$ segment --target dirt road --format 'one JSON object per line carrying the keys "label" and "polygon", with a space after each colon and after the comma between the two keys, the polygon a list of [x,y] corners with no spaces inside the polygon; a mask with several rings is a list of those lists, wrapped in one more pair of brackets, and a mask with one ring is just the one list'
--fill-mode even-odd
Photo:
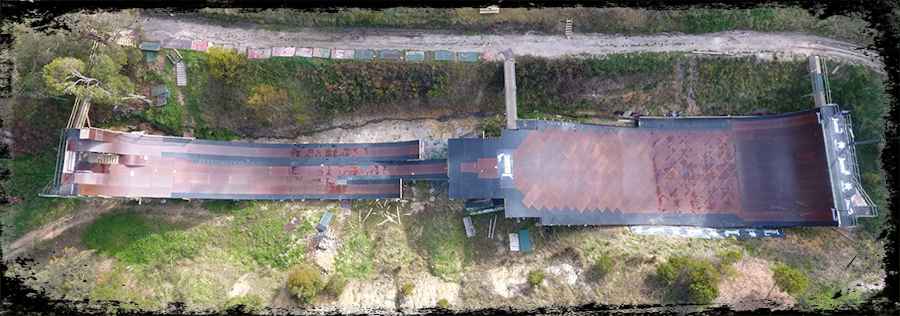
{"label": "dirt road", "polygon": [[764,33],[745,31],[734,31],[696,35],[668,34],[641,36],[623,36],[604,34],[576,34],[569,39],[561,36],[535,35],[456,35],[416,30],[383,30],[351,29],[341,32],[308,29],[298,32],[280,32],[244,25],[240,27],[225,27],[201,23],[185,19],[160,17],[148,17],[143,24],[143,30],[148,40],[162,40],[170,38],[211,41],[249,47],[297,46],[354,49],[363,48],[380,49],[452,50],[495,53],[509,48],[519,55],[530,55],[546,57],[557,57],[571,55],[600,55],[637,52],[687,52],[703,54],[722,54],[738,56],[756,55],[762,58],[802,58],[814,54],[868,66],[883,73],[883,66],[876,53],[859,47],[854,44],[811,35],[792,33]]}

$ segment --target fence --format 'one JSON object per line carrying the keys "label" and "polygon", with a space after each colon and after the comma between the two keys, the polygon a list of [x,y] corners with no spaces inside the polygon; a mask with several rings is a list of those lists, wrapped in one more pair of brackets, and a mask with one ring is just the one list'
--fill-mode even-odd
{"label": "fence", "polygon": [[433,61],[444,61],[451,62],[455,61],[472,63],[482,61],[494,60],[494,54],[487,52],[483,53],[477,52],[457,52],[445,50],[430,51],[397,49],[382,49],[378,50],[368,49],[347,49],[316,47],[300,47],[290,46],[268,47],[249,47],[239,46],[232,43],[217,43],[201,40],[168,39],[161,42],[163,48],[174,49],[183,49],[204,52],[213,47],[227,49],[232,49],[246,56],[250,59],[265,59],[275,57],[295,57],[351,60],[386,60],[416,62]]}

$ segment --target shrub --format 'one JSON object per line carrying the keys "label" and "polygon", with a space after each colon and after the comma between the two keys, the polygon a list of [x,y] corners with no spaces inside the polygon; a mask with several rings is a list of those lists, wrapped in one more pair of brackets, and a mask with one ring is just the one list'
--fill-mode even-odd
{"label": "shrub", "polygon": [[604,277],[610,272],[611,272],[614,264],[613,258],[606,254],[602,254],[597,260],[594,264],[593,267],[598,279],[602,279]]}
{"label": "shrub", "polygon": [[443,298],[442,298],[437,301],[437,306],[440,308],[444,309],[448,309],[449,307],[449,303],[447,299]]}
{"label": "shrub", "polygon": [[347,282],[346,278],[338,274],[331,277],[325,286],[324,293],[336,298],[340,296],[346,286]]}
{"label": "shrub", "polygon": [[805,292],[809,283],[808,277],[803,272],[784,264],[778,264],[772,269],[773,273],[773,277],[778,287],[785,291],[791,295],[796,296]]}
{"label": "shrub", "polygon": [[[670,299],[680,301],[686,299],[699,304],[710,304],[718,295],[718,285],[720,276],[718,271],[709,261],[683,256],[676,256],[657,266],[657,276],[663,284],[669,287],[668,295]],[[686,293],[687,297],[683,297]]]}
{"label": "shrub", "polygon": [[743,256],[743,252],[739,250],[735,249],[735,250],[724,251],[719,253],[718,256],[720,260],[721,265],[726,266],[731,265],[741,260]]}
{"label": "shrub", "polygon": [[288,277],[288,283],[287,285],[290,292],[297,297],[301,304],[306,304],[310,302],[322,288],[323,286],[320,273],[315,267],[307,264],[299,264],[293,268]]}
{"label": "shrub", "polygon": [[543,281],[545,276],[543,272],[544,271],[537,270],[533,270],[528,273],[528,274],[527,278],[528,282],[532,287],[536,287],[540,285]]}
{"label": "shrub", "polygon": [[401,295],[404,297],[408,297],[412,295],[414,291],[415,287],[411,282],[405,282],[401,287]]}
{"label": "shrub", "polygon": [[208,56],[207,61],[209,72],[212,77],[225,81],[227,83],[232,83],[239,77],[240,71],[247,63],[247,58],[233,50],[218,48],[210,48],[207,52]]}

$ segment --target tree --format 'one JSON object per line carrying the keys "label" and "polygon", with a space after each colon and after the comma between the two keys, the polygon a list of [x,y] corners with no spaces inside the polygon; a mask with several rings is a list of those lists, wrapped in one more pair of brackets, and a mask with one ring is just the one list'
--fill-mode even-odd
{"label": "tree", "polygon": [[82,60],[71,57],[57,57],[43,68],[43,77],[49,93],[53,95],[70,95],[83,98],[89,98],[94,104],[114,105],[127,98],[140,97],[133,94],[134,87],[129,78],[120,73],[124,64],[121,59],[117,61],[105,54],[99,53],[95,56],[96,64],[89,68]]}
{"label": "tree", "polygon": [[312,300],[323,287],[323,283],[319,270],[312,266],[307,264],[299,264],[293,268],[288,277],[288,290],[297,297],[301,304],[307,304]]}

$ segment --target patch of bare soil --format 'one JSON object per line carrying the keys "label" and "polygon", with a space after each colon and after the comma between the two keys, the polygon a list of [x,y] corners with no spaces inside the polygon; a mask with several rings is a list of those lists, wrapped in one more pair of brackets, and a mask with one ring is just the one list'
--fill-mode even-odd
{"label": "patch of bare soil", "polygon": [[446,282],[425,272],[416,276],[413,280],[414,290],[412,295],[403,299],[400,305],[401,310],[412,311],[418,309],[435,307],[440,299],[446,299],[451,306],[460,304],[459,292],[460,290],[460,284],[451,282]]}
{"label": "patch of bare soil", "polygon": [[419,140],[422,147],[422,158],[446,157],[447,139],[476,133],[480,122],[477,118],[461,118],[442,121],[434,119],[408,120],[389,120],[353,128],[336,128],[308,136],[303,136],[293,139],[256,139],[255,142],[286,143],[354,143],[387,142]]}
{"label": "patch of bare soil", "polygon": [[396,297],[398,289],[394,281],[388,278],[381,278],[374,280],[364,280],[366,281],[354,280],[350,281],[338,299],[337,305],[340,312],[345,313],[359,313],[392,312],[396,310]]}
{"label": "patch of bare soil", "polygon": [[731,278],[723,278],[719,285],[719,296],[714,303],[727,305],[736,310],[750,310],[762,308],[783,309],[793,306],[796,302],[791,296],[775,286],[773,275],[768,262],[757,258],[750,257],[733,264],[737,274]]}
{"label": "patch of bare soil", "polygon": [[30,232],[9,244],[4,251],[3,260],[7,261],[20,256],[26,256],[39,261],[43,261],[53,253],[65,248],[80,245],[80,237],[82,229],[75,230],[72,228],[82,228],[94,220],[98,216],[118,207],[121,202],[114,200],[94,200],[85,202],[78,205],[81,209],[69,215],[63,217]]}

